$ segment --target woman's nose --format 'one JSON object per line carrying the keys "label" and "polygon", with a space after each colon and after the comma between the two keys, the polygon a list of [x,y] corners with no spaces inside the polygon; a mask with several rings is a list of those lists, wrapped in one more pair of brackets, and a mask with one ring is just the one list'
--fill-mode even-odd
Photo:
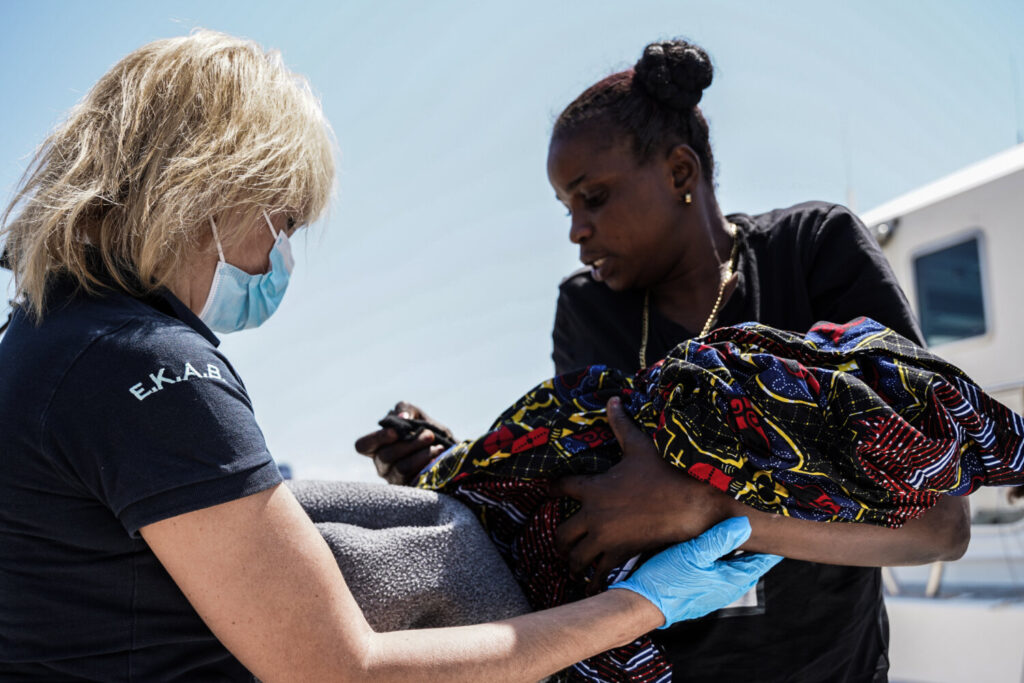
{"label": "woman's nose", "polygon": [[571,217],[569,239],[574,244],[581,244],[584,240],[589,239],[593,232],[593,225],[587,220],[574,214]]}

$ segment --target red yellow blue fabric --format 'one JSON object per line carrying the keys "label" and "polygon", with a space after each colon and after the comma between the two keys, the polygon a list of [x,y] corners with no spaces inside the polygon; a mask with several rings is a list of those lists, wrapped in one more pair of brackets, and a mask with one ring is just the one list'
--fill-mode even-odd
{"label": "red yellow blue fabric", "polygon": [[[845,324],[819,323],[802,335],[752,323],[722,328],[677,346],[666,358],[634,376],[599,365],[564,374],[537,385],[499,416],[485,435],[453,446],[422,472],[416,485],[454,495],[473,508],[538,610],[582,597],[582,581],[571,576],[553,550],[553,530],[576,509],[573,501],[548,499],[543,492],[544,481],[572,474],[597,474],[614,465],[622,455],[605,416],[607,399],[619,395],[627,412],[652,438],[662,458],[686,473],[761,511],[821,522],[854,522],[896,527],[920,515],[943,495],[965,495],[982,485],[1024,484],[1024,419],[987,395],[964,372],[871,319],[861,318]],[[671,672],[646,638],[576,666],[569,676],[585,680],[660,681]],[[628,672],[622,662],[634,662]]]}

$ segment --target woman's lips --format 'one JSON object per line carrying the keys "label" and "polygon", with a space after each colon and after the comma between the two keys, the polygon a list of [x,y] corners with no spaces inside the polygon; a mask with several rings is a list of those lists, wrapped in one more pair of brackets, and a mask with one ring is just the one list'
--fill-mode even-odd
{"label": "woman's lips", "polygon": [[587,265],[590,265],[592,276],[595,281],[603,281],[606,273],[602,272],[607,260],[606,257],[601,257],[588,262]]}

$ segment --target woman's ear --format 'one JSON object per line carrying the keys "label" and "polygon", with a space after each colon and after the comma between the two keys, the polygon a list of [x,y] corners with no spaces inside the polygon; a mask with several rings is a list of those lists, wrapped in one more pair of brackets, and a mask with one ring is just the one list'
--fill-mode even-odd
{"label": "woman's ear", "polygon": [[680,201],[684,201],[685,197],[693,193],[702,176],[702,170],[700,160],[692,148],[685,144],[679,144],[669,150],[666,159],[666,164],[671,177],[674,191],[679,195]]}

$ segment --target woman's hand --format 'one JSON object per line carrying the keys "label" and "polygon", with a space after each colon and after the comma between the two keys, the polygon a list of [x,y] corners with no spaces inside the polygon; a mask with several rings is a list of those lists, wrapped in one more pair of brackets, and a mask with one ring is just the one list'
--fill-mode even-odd
{"label": "woman's hand", "polygon": [[390,483],[400,485],[409,484],[416,475],[435,457],[446,449],[443,445],[435,443],[435,434],[445,434],[454,441],[450,431],[445,427],[427,415],[415,405],[400,401],[390,413],[403,418],[424,420],[432,424],[433,430],[425,429],[412,440],[401,440],[395,429],[383,428],[365,435],[355,441],[355,450],[360,453],[372,457],[379,475]]}
{"label": "woman's hand", "polygon": [[666,622],[661,628],[666,628],[676,622],[700,617],[722,608],[734,602],[755,585],[761,576],[783,559],[778,555],[748,554],[729,560],[719,558],[736,549],[748,539],[751,533],[751,526],[745,517],[734,517],[718,524],[693,540],[673,546],[649,559],[627,579],[610,587],[631,590],[650,600],[665,617]]}
{"label": "woman's hand", "polygon": [[651,438],[631,421],[624,411],[618,398],[612,398],[607,405],[609,423],[623,451],[622,460],[603,474],[590,476],[571,476],[554,483],[551,494],[568,496],[580,502],[581,509],[558,527],[555,546],[568,560],[570,568],[575,572],[581,572],[596,561],[595,580],[588,589],[592,593],[600,589],[608,572],[636,554],[695,537],[728,516],[729,497],[667,463],[658,452]]}

